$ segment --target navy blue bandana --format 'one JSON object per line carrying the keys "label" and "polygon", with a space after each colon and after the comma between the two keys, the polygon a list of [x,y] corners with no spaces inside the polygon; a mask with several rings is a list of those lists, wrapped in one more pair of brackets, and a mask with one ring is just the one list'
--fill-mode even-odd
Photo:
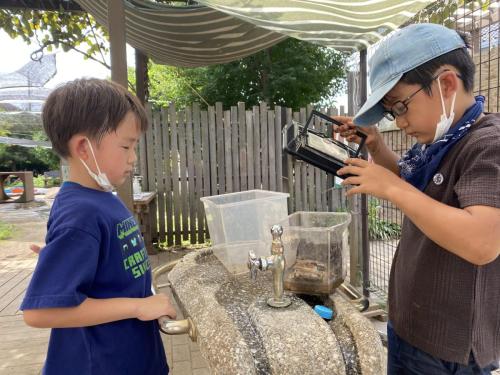
{"label": "navy blue bandana", "polygon": [[400,170],[400,174],[402,178],[423,192],[426,187],[439,167],[441,161],[446,154],[462,137],[466,135],[473,124],[483,111],[485,97],[480,95],[475,97],[476,103],[469,108],[464,114],[462,118],[440,139],[430,145],[424,145],[417,143],[400,159],[398,163]]}

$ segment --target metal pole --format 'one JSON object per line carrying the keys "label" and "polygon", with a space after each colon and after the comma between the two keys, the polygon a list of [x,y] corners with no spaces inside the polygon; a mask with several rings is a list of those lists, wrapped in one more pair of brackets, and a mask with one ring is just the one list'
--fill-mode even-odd
{"label": "metal pole", "polygon": [[[370,256],[369,235],[368,228],[368,202],[366,194],[361,194],[361,216],[362,224],[361,222],[362,240],[362,263],[363,285],[363,296],[369,297],[370,272],[369,268]],[[365,49],[360,51],[360,103],[364,103],[367,98],[367,50]],[[366,158],[367,153],[365,148],[364,153]]]}
{"label": "metal pole", "polygon": [[[356,288],[361,287],[362,281],[361,261],[362,257],[361,223],[360,212],[361,212],[359,198],[359,196],[349,197],[349,203],[352,219],[349,229],[350,245],[350,267],[349,271],[350,275],[350,284]],[[356,72],[349,72],[348,79],[348,115],[353,117],[359,109],[359,86],[356,85]],[[356,147],[358,146],[353,144],[352,147]]]}
{"label": "metal pole", "polygon": [[[128,87],[126,49],[126,36],[125,19],[124,0],[108,0],[108,24],[110,45],[111,65],[111,80],[126,88]],[[122,186],[118,187],[117,190],[119,196],[131,212],[133,211],[132,179],[129,177]]]}

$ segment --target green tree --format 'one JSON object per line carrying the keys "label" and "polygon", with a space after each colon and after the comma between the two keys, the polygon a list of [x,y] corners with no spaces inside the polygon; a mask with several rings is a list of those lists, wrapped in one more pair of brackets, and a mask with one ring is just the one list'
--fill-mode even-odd
{"label": "green tree", "polygon": [[[159,106],[164,106],[173,100],[180,108],[196,101],[211,105],[220,100],[227,107],[243,100],[248,106],[255,105],[264,100],[271,105],[285,105],[296,109],[312,103],[332,104],[332,97],[343,89],[345,84],[345,75],[344,66],[346,55],[332,49],[293,39],[287,39],[277,45],[248,57],[230,63],[198,68],[180,68],[149,63],[149,100]],[[129,82],[135,82],[134,71],[129,69]]]}
{"label": "green tree", "polygon": [[108,50],[107,33],[91,16],[83,12],[65,12],[43,11],[24,9],[0,9],[0,27],[12,38],[21,37],[27,44],[38,43],[38,48],[32,55],[33,60],[39,58],[46,50],[50,52],[55,48],[60,48],[66,51],[72,49],[82,54],[86,58],[94,60],[109,68],[104,56]]}
{"label": "green tree", "polygon": [[[31,170],[36,174],[40,174],[46,171],[59,168],[59,157],[50,149],[39,147],[30,148],[12,145],[0,144],[0,171],[8,171]],[[41,127],[41,122],[40,115],[29,113],[24,113],[16,115],[10,115],[5,112],[0,112],[0,136],[29,139],[37,141],[48,141],[47,137]]]}
{"label": "green tree", "polygon": [[206,68],[206,83],[201,90],[201,94],[212,102],[221,101],[226,105],[233,105],[239,101],[243,101],[250,105],[255,105],[261,101],[265,101],[272,105],[284,105],[297,109],[311,103],[318,103],[326,99],[326,104],[345,84],[345,72],[344,67],[346,56],[332,49],[291,38],[280,43],[243,59],[223,65],[210,66]]}

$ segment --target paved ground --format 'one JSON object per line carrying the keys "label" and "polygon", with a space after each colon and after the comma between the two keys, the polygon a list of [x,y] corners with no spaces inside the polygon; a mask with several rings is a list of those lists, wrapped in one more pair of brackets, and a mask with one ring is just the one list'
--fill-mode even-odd
{"label": "paved ground", "polygon": [[[49,333],[49,329],[36,329],[26,326],[22,318],[22,313],[18,310],[36,263],[36,255],[29,250],[29,244],[43,245],[49,208],[42,200],[24,207],[19,204],[10,203],[0,205],[0,217],[2,221],[12,223],[14,227],[14,234],[12,239],[0,241],[0,375],[31,375],[40,373],[46,355]],[[209,373],[206,363],[201,356],[197,344],[191,342],[187,335],[177,336],[169,336],[163,335],[163,340],[172,375],[205,375]],[[169,252],[151,256],[151,262],[153,266],[167,262],[182,255],[182,253]]]}

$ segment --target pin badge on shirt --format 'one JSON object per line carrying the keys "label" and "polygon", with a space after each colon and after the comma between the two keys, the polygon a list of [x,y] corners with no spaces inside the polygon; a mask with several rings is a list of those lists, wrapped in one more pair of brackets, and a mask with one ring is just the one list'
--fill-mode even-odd
{"label": "pin badge on shirt", "polygon": [[433,182],[437,185],[441,185],[443,183],[444,179],[443,175],[440,173],[436,173],[433,177]]}

